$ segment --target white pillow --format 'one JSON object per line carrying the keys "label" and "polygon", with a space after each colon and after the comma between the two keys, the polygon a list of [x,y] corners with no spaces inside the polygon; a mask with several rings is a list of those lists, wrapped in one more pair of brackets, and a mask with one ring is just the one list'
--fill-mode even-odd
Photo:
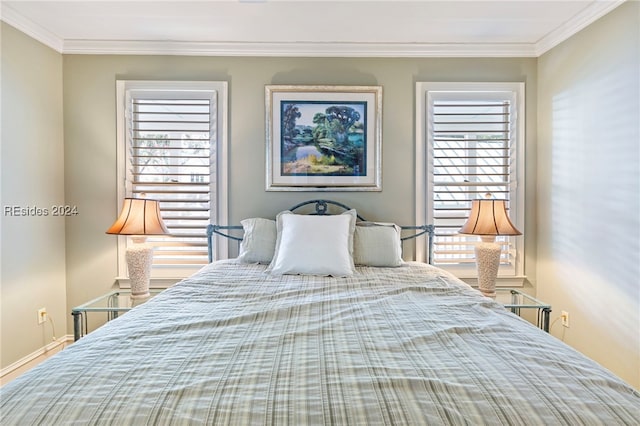
{"label": "white pillow", "polygon": [[280,213],[276,218],[277,228],[277,238],[275,254],[268,270],[274,275],[291,274],[328,275],[336,277],[351,276],[355,271],[352,255],[353,235],[355,229],[356,213],[354,209],[339,215],[297,215],[288,211]]}
{"label": "white pillow", "polygon": [[358,265],[382,267],[394,267],[401,266],[403,262],[402,257],[401,228],[394,224],[388,223],[361,222],[357,224],[354,235],[354,249],[353,253],[354,263]]}
{"label": "white pillow", "polygon": [[243,263],[260,263],[267,264],[271,262],[274,254],[276,242],[276,222],[272,220],[260,218],[249,218],[241,221],[244,232],[244,236],[240,246],[240,251],[237,259]]}

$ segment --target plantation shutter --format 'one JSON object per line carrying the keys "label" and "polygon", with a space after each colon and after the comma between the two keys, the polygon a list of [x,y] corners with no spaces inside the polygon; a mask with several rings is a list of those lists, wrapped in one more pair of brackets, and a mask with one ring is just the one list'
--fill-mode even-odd
{"label": "plantation shutter", "polygon": [[126,174],[127,192],[135,197],[155,199],[159,200],[163,219],[172,236],[151,236],[146,240],[155,246],[154,267],[206,264],[207,260],[206,226],[210,222],[213,181],[215,176],[216,118],[216,93],[209,91],[132,91],[127,95],[127,170]]}
{"label": "plantation shutter", "polygon": [[[432,219],[435,226],[434,263],[441,265],[475,263],[474,246],[478,240],[477,236],[459,235],[458,231],[467,219],[473,199],[482,198],[489,194],[491,198],[507,200],[507,207],[514,205],[510,202],[517,186],[516,177],[516,117],[515,98],[513,92],[476,92],[453,91],[449,92],[430,92],[427,100],[428,106],[427,123],[432,173],[430,186],[431,192]],[[515,260],[515,250],[510,237],[497,237],[496,241],[502,244],[501,265],[513,265]]]}

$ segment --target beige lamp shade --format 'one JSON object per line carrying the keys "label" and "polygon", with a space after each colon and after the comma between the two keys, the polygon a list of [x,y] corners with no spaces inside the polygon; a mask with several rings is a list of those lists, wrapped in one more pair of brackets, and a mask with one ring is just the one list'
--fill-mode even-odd
{"label": "beige lamp shade", "polygon": [[472,200],[472,207],[467,221],[462,227],[459,232],[462,234],[467,234],[485,236],[510,235],[520,235],[522,234],[511,222],[507,213],[505,200],[483,199]]}
{"label": "beige lamp shade", "polygon": [[125,198],[121,212],[114,224],[106,231],[107,234],[130,235],[160,235],[169,233],[162,219],[158,201],[149,199]]}

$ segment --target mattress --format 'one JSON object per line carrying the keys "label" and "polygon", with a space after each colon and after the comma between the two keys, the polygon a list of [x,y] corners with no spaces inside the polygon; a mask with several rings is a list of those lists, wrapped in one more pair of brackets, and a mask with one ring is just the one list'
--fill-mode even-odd
{"label": "mattress", "polygon": [[1,389],[0,411],[2,425],[59,424],[129,425],[134,424],[316,425],[525,424],[640,424],[640,394],[609,372],[550,335],[529,324],[444,271],[425,264],[409,262],[398,268],[358,267],[354,277],[270,276],[262,265],[249,265],[231,261],[218,261],[83,338]]}

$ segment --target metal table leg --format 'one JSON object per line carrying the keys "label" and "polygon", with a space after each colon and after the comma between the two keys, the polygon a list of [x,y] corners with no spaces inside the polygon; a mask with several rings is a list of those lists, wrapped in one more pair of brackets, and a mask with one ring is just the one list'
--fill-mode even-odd
{"label": "metal table leg", "polygon": [[538,311],[537,326],[547,332],[549,332],[550,321],[550,317],[551,309],[549,308],[539,308]]}
{"label": "metal table leg", "polygon": [[74,312],[76,311],[72,312],[72,313],[74,321],[74,341],[78,341],[81,336],[81,326],[82,316],[83,316],[81,312]]}
{"label": "metal table leg", "polygon": [[548,334],[549,330],[550,322],[550,317],[551,309],[549,308],[543,308],[542,311],[542,327]]}

